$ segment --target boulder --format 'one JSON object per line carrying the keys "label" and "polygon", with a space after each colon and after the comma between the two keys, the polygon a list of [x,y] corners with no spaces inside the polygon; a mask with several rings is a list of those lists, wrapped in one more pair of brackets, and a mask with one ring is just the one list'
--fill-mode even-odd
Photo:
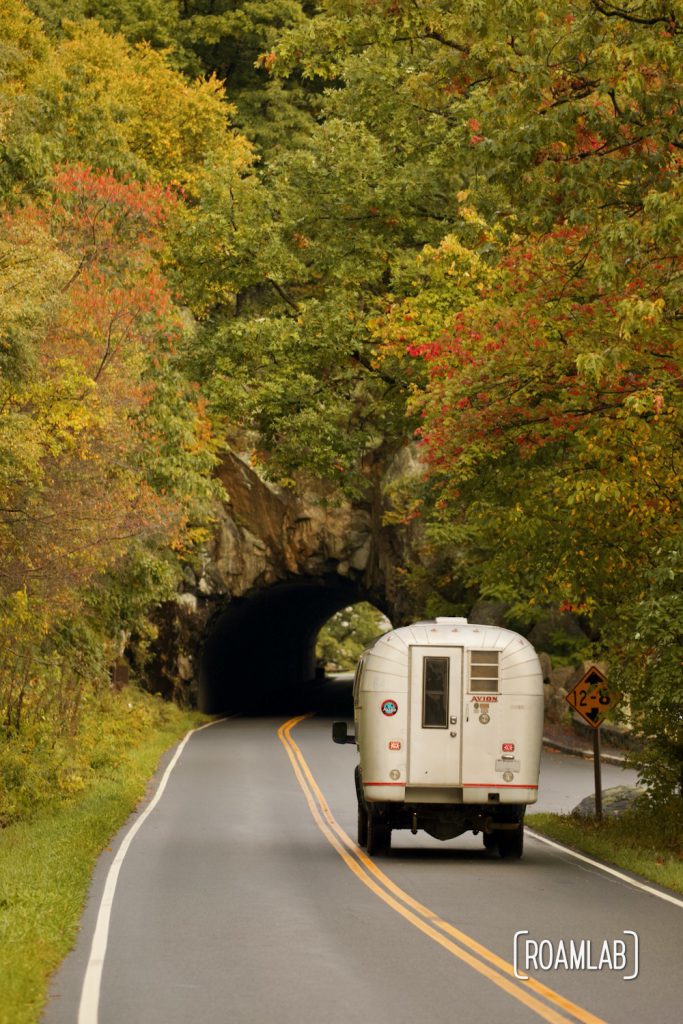
{"label": "boulder", "polygon": [[506,613],[508,606],[505,602],[482,599],[479,599],[471,609],[468,617],[470,622],[481,625],[500,626],[507,626]]}
{"label": "boulder", "polygon": [[549,680],[552,685],[562,687],[568,692],[582,676],[583,670],[574,666],[562,666],[551,669]]}
{"label": "boulder", "polygon": [[544,687],[544,715],[545,721],[556,724],[563,722],[566,718],[569,706],[566,700],[567,691],[564,687],[553,684],[549,684]]}
{"label": "boulder", "polygon": [[546,684],[551,682],[552,668],[552,661],[550,655],[545,652],[539,652],[539,659],[543,676],[543,680]]}
{"label": "boulder", "polygon": [[[631,807],[646,792],[644,788],[636,786],[616,786],[602,791],[602,808],[604,816],[618,817]],[[582,800],[572,811],[572,815],[581,818],[590,818],[595,816],[595,795],[591,794]]]}

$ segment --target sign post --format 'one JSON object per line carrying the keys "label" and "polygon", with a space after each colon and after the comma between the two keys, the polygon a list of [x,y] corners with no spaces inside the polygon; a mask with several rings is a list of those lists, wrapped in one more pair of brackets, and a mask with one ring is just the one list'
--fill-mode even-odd
{"label": "sign post", "polygon": [[566,696],[567,703],[593,728],[594,775],[595,785],[595,811],[598,822],[602,821],[602,804],[600,727],[608,713],[616,706],[623,697],[619,691],[610,690],[607,679],[600,669],[593,665],[589,668]]}
{"label": "sign post", "polygon": [[595,805],[595,815],[598,822],[602,822],[602,796],[601,773],[601,747],[600,726],[594,728],[593,735],[594,771]]}

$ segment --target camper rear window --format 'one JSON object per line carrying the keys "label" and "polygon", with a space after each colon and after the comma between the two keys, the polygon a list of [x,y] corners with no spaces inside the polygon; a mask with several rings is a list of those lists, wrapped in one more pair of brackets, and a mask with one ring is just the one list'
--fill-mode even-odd
{"label": "camper rear window", "polygon": [[498,692],[499,686],[499,651],[470,651],[470,692],[480,692],[485,693]]}
{"label": "camper rear window", "polygon": [[445,657],[424,657],[423,662],[423,728],[448,728],[449,658]]}

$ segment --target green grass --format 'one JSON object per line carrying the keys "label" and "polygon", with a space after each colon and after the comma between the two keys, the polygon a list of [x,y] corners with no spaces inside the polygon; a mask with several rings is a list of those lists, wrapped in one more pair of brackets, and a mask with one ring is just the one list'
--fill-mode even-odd
{"label": "green grass", "polygon": [[[45,1001],[48,978],[73,945],[95,861],[142,797],[163,752],[194,727],[207,719],[195,713],[185,712],[146,695],[129,693],[110,698],[99,723],[107,753],[104,765],[81,792],[67,799],[61,798],[52,806],[41,806],[28,820],[18,821],[0,830],[0,1024],[29,1024],[38,1020]],[[139,711],[134,728],[127,734],[120,726],[129,710]]]}
{"label": "green grass", "polygon": [[526,824],[537,832],[602,861],[627,870],[678,893],[683,893],[683,817],[680,800],[673,800],[668,807],[656,810],[644,802],[617,818],[605,818],[600,826],[593,820],[550,814],[531,814],[526,816]]}

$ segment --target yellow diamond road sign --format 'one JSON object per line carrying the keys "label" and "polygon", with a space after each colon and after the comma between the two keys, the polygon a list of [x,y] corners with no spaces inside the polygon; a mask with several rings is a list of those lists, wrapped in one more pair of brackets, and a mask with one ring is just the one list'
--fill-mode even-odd
{"label": "yellow diamond road sign", "polygon": [[592,727],[597,728],[601,725],[608,713],[618,704],[622,697],[621,693],[610,689],[605,675],[595,666],[591,666],[567,695],[566,699],[573,709]]}

